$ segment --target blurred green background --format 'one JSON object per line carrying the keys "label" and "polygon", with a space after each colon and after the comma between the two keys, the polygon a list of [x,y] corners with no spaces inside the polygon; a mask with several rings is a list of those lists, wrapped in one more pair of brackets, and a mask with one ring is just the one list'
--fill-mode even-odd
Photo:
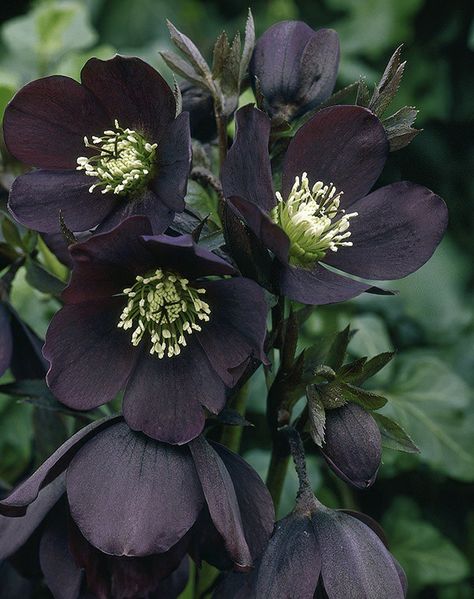
{"label": "blurred green background", "polygon": [[[387,532],[393,552],[408,573],[411,597],[450,599],[472,598],[472,564],[474,556],[474,269],[474,33],[474,2],[427,0],[264,0],[250,3],[259,34],[279,19],[302,19],[315,28],[327,25],[336,29],[341,37],[341,64],[338,88],[366,75],[369,85],[376,82],[393,50],[403,41],[407,69],[395,106],[416,105],[420,110],[417,126],[425,129],[408,148],[392,155],[382,178],[386,182],[405,178],[426,185],[444,197],[450,209],[449,234],[431,261],[417,273],[392,286],[400,291],[396,297],[365,296],[345,305],[318,309],[306,325],[304,342],[310,344],[318,334],[335,332],[350,322],[358,331],[350,347],[354,356],[369,355],[395,348],[398,353],[395,362],[381,372],[375,382],[392,401],[388,411],[401,423],[421,449],[419,456],[386,451],[377,483],[367,493],[349,491],[327,472],[317,455],[308,456],[312,481],[322,500],[333,506],[357,507],[381,521]],[[91,56],[110,57],[116,52],[140,56],[161,70],[169,79],[171,74],[158,57],[158,51],[170,47],[164,18],[168,18],[196,42],[206,56],[210,56],[215,38],[224,27],[230,34],[243,29],[249,3],[236,0],[205,2],[197,0],[87,0],[82,2],[54,1],[4,3],[0,6],[0,113],[18,87],[39,76],[56,73],[78,77],[81,66]],[[0,395],[0,479],[5,486],[11,485],[37,459],[41,449],[34,433],[31,407]],[[265,392],[262,376],[254,379],[248,417],[257,427],[244,432],[243,454],[264,476],[269,456],[263,410]],[[25,319],[42,335],[55,306],[48,297],[26,287],[20,278],[15,284],[13,302]],[[290,472],[283,500],[282,515],[291,509],[297,485],[294,472]]]}

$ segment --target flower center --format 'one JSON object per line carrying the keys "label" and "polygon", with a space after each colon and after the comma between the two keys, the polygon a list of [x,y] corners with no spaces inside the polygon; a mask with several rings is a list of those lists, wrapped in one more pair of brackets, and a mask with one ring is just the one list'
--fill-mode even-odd
{"label": "flower center", "polygon": [[89,192],[93,192],[95,188],[102,188],[101,192],[104,194],[110,192],[123,195],[135,192],[142,188],[152,176],[157,144],[151,144],[140,134],[130,129],[123,129],[115,119],[115,130],[106,130],[101,137],[93,136],[91,144],[86,136],[83,141],[86,147],[96,150],[97,154],[90,157],[79,157],[77,161],[78,165],[75,169],[84,171],[87,176],[95,177],[99,180],[89,188]]}
{"label": "flower center", "polygon": [[137,276],[135,284],[130,288],[123,289],[123,294],[128,297],[128,302],[121,315],[117,326],[126,330],[135,327],[131,339],[133,345],[138,346],[146,331],[150,335],[151,345],[150,354],[156,354],[161,360],[164,356],[171,357],[179,355],[182,347],[187,345],[186,336],[202,329],[198,321],[208,322],[211,311],[209,305],[199,297],[206,293],[206,289],[198,289],[189,286],[188,280],[171,272],[159,269],[146,276]]}
{"label": "flower center", "polygon": [[340,246],[352,246],[352,242],[346,240],[351,236],[349,229],[350,219],[358,215],[357,211],[347,214],[340,207],[340,199],[343,192],[337,192],[335,186],[331,184],[327,185],[320,181],[316,182],[311,189],[306,173],[302,174],[301,181],[297,176],[286,203],[280,193],[276,192],[277,204],[271,212],[271,219],[282,228],[290,239],[289,263],[301,267],[310,267],[323,258],[329,250],[336,252]]}

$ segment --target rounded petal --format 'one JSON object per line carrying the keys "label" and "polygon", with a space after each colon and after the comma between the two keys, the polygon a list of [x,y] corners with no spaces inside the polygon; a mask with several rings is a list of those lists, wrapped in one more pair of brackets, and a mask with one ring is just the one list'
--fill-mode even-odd
{"label": "rounded petal", "polygon": [[326,411],[326,427],[325,442],[321,450],[326,460],[335,473],[346,482],[357,488],[364,489],[372,485],[375,480],[380,465],[382,448],[380,431],[373,417],[361,407],[353,403],[349,403],[343,407]]}
{"label": "rounded petal", "polygon": [[117,327],[123,303],[120,297],[98,301],[64,306],[53,318],[47,331],[44,349],[44,355],[51,364],[46,379],[48,386],[59,401],[76,410],[89,410],[112,400],[125,385],[139,353],[131,344],[129,336],[126,331]]}
{"label": "rounded petal", "polygon": [[249,105],[238,110],[235,115],[236,123],[236,135],[233,143],[222,166],[221,173],[221,180],[225,197],[238,196],[255,204],[268,212],[276,203],[273,187],[268,145],[271,125],[270,120],[263,112]]}
{"label": "rounded petal", "polygon": [[235,269],[231,264],[205,248],[195,243],[191,235],[182,235],[177,237],[173,237],[168,235],[159,235],[155,236],[144,236],[143,238],[145,245],[153,259],[155,265],[167,269],[174,270],[180,274],[192,280],[211,275],[232,275],[237,274]]}
{"label": "rounded petal", "polygon": [[202,330],[196,335],[210,362],[215,371],[228,387],[232,387],[238,382],[231,370],[252,358],[254,358],[268,364],[264,349],[264,344],[266,336],[266,323],[268,311],[268,306],[262,288],[248,278],[238,277],[232,279],[207,282],[200,284],[207,291],[203,297],[208,301],[211,308],[210,320],[202,326]]}
{"label": "rounded petal", "polygon": [[75,457],[68,468],[67,477],[67,492],[72,516],[85,538],[98,549],[111,555],[142,556],[165,552],[183,537],[196,520],[204,504],[204,499],[193,461],[188,449],[159,443],[130,430],[125,423],[118,423],[93,438]]}
{"label": "rounded petal", "polygon": [[141,236],[152,233],[150,221],[142,216],[134,216],[127,219],[109,232],[95,235],[84,242],[73,244],[69,248],[73,264],[73,270],[70,282],[62,294],[62,299],[67,303],[78,303],[89,301],[105,300],[120,292],[135,280],[136,274],[142,274],[151,267],[153,262],[150,257],[150,253],[144,246]]}
{"label": "rounded petal", "polygon": [[[171,122],[162,137],[158,150],[157,172],[151,186],[157,200],[170,209],[176,212],[182,212],[185,206],[184,199],[187,189],[187,182],[191,166],[192,151],[191,146],[191,138],[188,113],[181,113],[176,119]],[[163,231],[155,231],[159,233]]]}
{"label": "rounded petal", "polygon": [[[83,84],[104,106],[111,122],[117,120],[122,127],[132,129],[141,133],[152,143],[160,140],[163,132],[175,116],[176,108],[173,92],[158,72],[139,58],[131,57],[116,56],[108,60],[101,60],[97,58],[91,58],[82,69],[81,78]],[[103,130],[99,130],[95,135],[100,135]]]}
{"label": "rounded petal", "polygon": [[328,599],[338,599],[342,597],[363,597],[369,599],[379,599],[384,596],[393,599],[403,599],[404,595],[399,576],[390,554],[376,534],[362,522],[346,514],[322,508],[313,515],[313,524],[321,549],[321,574]]}
{"label": "rounded petal", "polygon": [[372,287],[368,284],[362,283],[326,269],[318,263],[314,268],[310,270],[286,265],[279,265],[278,276],[281,295],[282,294],[291,299],[305,304],[318,305],[328,304],[345,301],[357,296]]}
{"label": "rounded petal", "polygon": [[24,515],[18,517],[6,516],[0,516],[0,561],[12,555],[25,544],[35,531],[41,524],[49,512],[65,492],[65,476],[60,476],[42,489],[37,496],[29,506]]}
{"label": "rounded petal", "polygon": [[266,486],[252,467],[238,455],[218,443],[209,442],[220,457],[232,480],[239,506],[245,537],[253,560],[257,559],[266,547],[274,526],[275,516],[272,498]]}
{"label": "rounded petal", "polygon": [[311,186],[319,180],[326,184],[333,183],[338,191],[342,191],[341,207],[345,208],[368,193],[381,173],[389,152],[389,144],[383,127],[379,119],[367,109],[356,106],[343,105],[331,107],[321,110],[304,125],[300,128],[290,143],[284,161],[282,183],[282,195],[285,200],[289,194],[297,176],[301,178],[302,173],[306,172]]}
{"label": "rounded petal", "polygon": [[205,424],[205,417],[202,405],[217,413],[223,408],[226,400],[226,390],[222,381],[215,372],[193,334],[188,339],[187,346],[183,348],[179,356],[160,359],[155,355],[150,355],[146,346],[142,351],[126,387],[123,404],[123,413],[126,421],[133,430],[140,431],[153,438],[167,443],[180,444],[187,443],[201,433]]}
{"label": "rounded petal", "polygon": [[84,427],[69,439],[60,447],[27,479],[16,487],[9,496],[0,501],[0,514],[8,516],[22,516],[27,512],[27,508],[37,497],[41,489],[56,479],[67,467],[70,461],[75,454],[81,447],[85,443],[99,431],[109,426],[118,420],[121,417],[109,417],[94,422]]}
{"label": "rounded petal", "polygon": [[312,598],[316,589],[321,568],[321,553],[311,520],[308,516],[294,513],[276,524],[274,533],[262,558],[258,573],[256,597],[271,597],[275,599],[285,599],[289,597]]}
{"label": "rounded petal", "polygon": [[219,455],[203,437],[198,437],[191,442],[189,446],[204,494],[211,518],[216,528],[224,540],[225,547],[236,568],[246,570],[252,566],[252,559],[246,539],[241,516],[240,509],[232,479]]}
{"label": "rounded petal", "polygon": [[3,124],[5,142],[12,155],[26,164],[42,168],[65,169],[74,169],[77,165],[77,158],[86,154],[83,136],[99,135],[112,124],[103,107],[90,91],[71,78],[62,76],[50,76],[31,82],[19,90],[6,108]]}
{"label": "rounded petal", "polygon": [[10,314],[6,306],[2,303],[0,303],[0,376],[10,367],[11,357],[12,357],[13,345],[10,321]]}
{"label": "rounded petal", "polygon": [[11,189],[8,206],[11,213],[18,222],[30,228],[41,232],[56,233],[60,231],[60,212],[68,229],[75,231],[83,231],[94,227],[101,222],[116,205],[117,199],[111,194],[102,195],[97,189],[93,193],[89,192],[91,182],[90,178],[78,171],[61,171],[39,170],[24,174],[16,178]]}
{"label": "rounded petal", "polygon": [[330,252],[324,261],[329,264],[352,274],[370,279],[388,280],[401,278],[420,268],[432,255],[444,235],[448,221],[448,213],[446,205],[442,199],[425,187],[408,182],[398,182],[379,189],[351,205],[351,211],[358,212],[358,216],[350,220],[350,229],[352,246],[340,248],[336,253]]}

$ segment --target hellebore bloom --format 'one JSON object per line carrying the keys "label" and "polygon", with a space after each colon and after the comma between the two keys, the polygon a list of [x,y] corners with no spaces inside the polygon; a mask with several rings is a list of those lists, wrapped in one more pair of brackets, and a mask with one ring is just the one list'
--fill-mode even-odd
{"label": "hellebore bloom", "polygon": [[[273,528],[274,512],[270,495],[260,478],[244,460],[224,447],[200,437],[183,446],[170,445],[155,441],[130,429],[119,416],[92,423],[80,431],[64,444],[29,478],[0,503],[0,513],[5,516],[0,524],[3,528],[0,556],[6,557],[12,554],[31,534],[59,499],[66,503],[67,515],[74,523],[69,537],[72,554],[81,567],[85,567],[88,580],[101,580],[102,571],[108,569],[113,578],[122,575],[119,568],[128,568],[134,577],[125,572],[126,578],[146,582],[153,571],[163,579],[175,570],[189,551],[198,560],[219,547],[230,566],[247,571],[265,547]],[[208,538],[219,542],[208,550],[205,543]],[[48,548],[57,552],[61,549],[49,543]]]}
{"label": "hellebore bloom", "polygon": [[191,149],[188,113],[183,113],[176,117],[176,102],[172,91],[163,78],[150,66],[139,59],[117,56],[110,60],[90,59],[81,70],[81,84],[66,76],[52,76],[33,81],[22,88],[9,103],[4,115],[4,138],[9,151],[19,160],[38,169],[17,178],[12,187],[9,200],[10,211],[19,222],[40,232],[58,232],[60,211],[69,229],[79,232],[99,226],[99,230],[110,229],[129,215],[144,214],[150,218],[155,233],[163,233],[175,213],[184,210],[184,199],[191,160]]}
{"label": "hellebore bloom", "polygon": [[249,67],[251,82],[255,92],[257,85],[264,98],[263,108],[272,117],[279,117],[289,121],[302,115],[329,98],[333,90],[336,81],[339,62],[339,41],[337,33],[330,29],[322,29],[315,31],[303,22],[297,21],[284,21],[271,26],[257,41]]}
{"label": "hellebore bloom", "polygon": [[268,147],[271,121],[264,113],[249,105],[236,112],[237,133],[222,170],[222,180],[225,197],[260,241],[274,256],[273,282],[282,295],[306,304],[323,304],[344,301],[370,289],[371,285],[347,277],[345,273],[371,280],[399,279],[416,270],[428,260],[441,240],[447,224],[447,209],[443,200],[425,187],[407,182],[397,182],[368,193],[381,173],[390,148],[383,127],[378,118],[365,108],[354,106],[335,106],[321,110],[300,128],[289,144],[284,160],[280,192],[274,192]]}
{"label": "hellebore bloom", "polygon": [[183,110],[189,113],[191,136],[203,143],[207,143],[215,139],[217,132],[216,122],[213,99],[210,93],[202,88],[187,82],[180,83],[180,88],[182,95],[182,104]]}
{"label": "hellebore bloom", "polygon": [[356,404],[349,403],[346,405],[335,409],[327,410],[326,415],[325,440],[320,450],[328,464],[338,477],[356,488],[363,489],[370,486],[374,483],[381,462],[382,446],[380,430],[371,414]]}
{"label": "hellebore bloom", "polygon": [[202,406],[217,414],[225,405],[227,391],[235,385],[251,359],[266,361],[263,347],[266,330],[267,306],[262,288],[244,277],[222,278],[237,273],[231,265],[193,242],[191,236],[152,236],[151,226],[147,218],[136,216],[128,219],[109,233],[101,234],[69,247],[74,264],[70,283],[63,293],[64,306],[54,317],[47,332],[44,354],[51,364],[46,381],[57,400],[75,409],[88,410],[110,401],[124,388],[123,413],[129,426],[159,440],[179,444],[191,440],[202,431],[206,419]]}
{"label": "hellebore bloom", "polygon": [[277,523],[272,537],[255,571],[250,574],[229,573],[216,590],[213,599],[259,599],[266,596],[275,599],[316,599],[322,597],[333,599],[345,599],[352,597],[371,599],[404,599],[406,592],[406,578],[401,568],[385,546],[380,527],[367,516],[353,512],[334,511],[323,506],[313,497],[311,502],[300,503],[293,513]]}
{"label": "hellebore bloom", "polygon": [[42,355],[42,342],[30,327],[23,322],[12,306],[5,302],[0,301],[0,377],[9,367],[16,380],[35,379],[43,379],[47,369],[47,364]]}

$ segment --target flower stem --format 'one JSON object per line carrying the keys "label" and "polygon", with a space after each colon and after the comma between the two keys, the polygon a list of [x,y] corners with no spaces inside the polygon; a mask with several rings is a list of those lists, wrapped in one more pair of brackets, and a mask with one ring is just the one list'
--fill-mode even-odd
{"label": "flower stem", "polygon": [[[240,444],[243,430],[243,426],[225,425],[223,429],[220,442],[231,450],[238,453],[240,448]],[[241,416],[245,417],[246,408],[249,392],[249,384],[247,381],[239,391],[230,405],[230,407],[238,412]]]}
{"label": "flower stem", "polygon": [[266,483],[271,495],[275,508],[277,512],[280,502],[289,462],[289,454],[288,450],[281,451],[277,451],[277,447],[274,443],[272,451],[271,459],[267,476]]}

